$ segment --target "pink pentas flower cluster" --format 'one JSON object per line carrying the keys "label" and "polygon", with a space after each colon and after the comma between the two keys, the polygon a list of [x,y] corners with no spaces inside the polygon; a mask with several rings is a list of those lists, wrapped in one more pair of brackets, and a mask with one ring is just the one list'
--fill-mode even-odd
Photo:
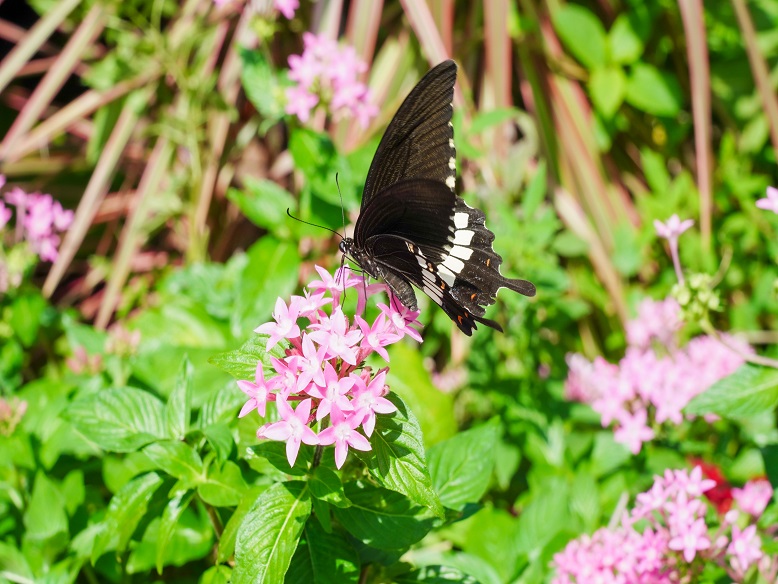
{"label": "pink pentas flower cluster", "polygon": [[553,563],[556,573],[552,584],[581,584],[593,582],[607,583],[668,584],[697,581],[695,578],[708,563],[716,563],[734,582],[743,582],[748,572],[764,558],[757,526],[736,511],[731,511],[722,517],[713,513],[703,494],[715,486],[714,481],[704,478],[700,466],[691,470],[667,470],[662,477],[657,476],[651,488],[637,496],[636,504],[614,528],[601,528],[590,536],[584,535],[570,542],[563,551],[555,555]]}
{"label": "pink pentas flower cluster", "polygon": [[770,482],[766,479],[757,479],[749,481],[741,488],[732,488],[732,494],[733,498],[738,507],[744,512],[756,518],[760,517],[773,497],[774,492]]}
{"label": "pink pentas flower cluster", "polygon": [[[311,282],[303,296],[293,296],[288,304],[281,297],[276,302],[272,321],[260,326],[254,331],[268,336],[267,351],[280,344],[285,347],[285,358],[271,358],[272,372],[267,378],[261,361],[257,365],[254,381],[238,381],[238,386],[249,398],[238,415],[242,417],[255,410],[264,418],[268,402],[275,402],[280,421],[264,424],[257,432],[258,438],[285,441],[288,461],[293,467],[302,443],[310,445],[335,445],[335,459],[338,469],[344,464],[349,448],[365,451],[372,449],[368,440],[375,428],[377,414],[393,413],[397,408],[384,396],[389,392],[386,383],[387,367],[374,372],[363,363],[373,352],[389,362],[386,347],[408,336],[420,342],[421,337],[416,329],[418,312],[411,312],[394,302],[377,305],[381,312],[371,324],[363,318],[367,297],[387,290],[384,284],[367,284],[364,278],[353,275],[348,268],[339,269],[334,276],[322,268],[316,267],[321,279]],[[357,296],[356,314],[351,320],[344,313],[340,298],[346,289],[352,289]]]}
{"label": "pink pentas flower cluster", "polygon": [[742,355],[752,352],[750,346],[736,338],[723,335],[726,345],[713,337],[705,335],[694,338],[684,347],[677,347],[676,333],[680,327],[680,308],[672,298],[659,302],[647,301],[641,304],[638,317],[627,325],[628,348],[619,364],[613,364],[600,357],[591,362],[580,355],[568,355],[569,372],[565,387],[566,398],[587,403],[600,415],[603,427],[613,427],[616,441],[625,444],[633,454],[639,453],[643,444],[655,438],[658,425],[667,424],[677,425],[690,417],[684,415],[683,409],[694,397],[733,372],[745,362]]}
{"label": "pink pentas flower cluster", "polygon": [[323,36],[307,32],[303,34],[304,50],[302,55],[291,55],[288,60],[290,68],[289,77],[296,83],[286,90],[287,103],[286,112],[291,115],[295,115],[305,124],[318,104],[322,104],[334,117],[350,116],[356,118],[362,127],[366,127],[371,119],[378,113],[378,108],[372,102],[369,88],[359,80],[359,76],[367,70],[367,64],[360,59],[353,47],[339,45],[336,41]]}
{"label": "pink pentas flower cluster", "polygon": [[[25,241],[39,258],[44,261],[53,261],[57,259],[61,233],[68,229],[73,220],[73,212],[62,207],[60,203],[47,194],[37,193],[27,193],[18,187],[13,187],[0,201],[0,231],[7,228],[13,215],[12,208],[15,208],[15,221],[14,238],[16,242]],[[5,185],[5,178],[0,174],[0,189]]]}

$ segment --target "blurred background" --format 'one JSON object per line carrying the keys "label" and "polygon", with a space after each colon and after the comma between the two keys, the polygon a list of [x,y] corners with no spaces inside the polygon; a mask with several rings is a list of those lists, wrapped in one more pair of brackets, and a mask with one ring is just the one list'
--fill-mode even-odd
{"label": "blurred background", "polygon": [[[680,239],[680,264],[686,274],[706,274],[718,301],[700,322],[688,317],[676,343],[716,330],[736,333],[758,353],[769,355],[776,337],[778,217],[754,205],[777,180],[778,137],[778,0],[595,0],[582,2],[421,0],[182,0],[6,0],[0,4],[0,170],[9,193],[49,193],[58,203],[45,242],[18,228],[4,232],[0,373],[10,445],[35,445],[30,463],[6,462],[5,481],[23,492],[36,471],[61,479],[80,465],[87,485],[115,493],[121,481],[104,484],[105,465],[127,465],[119,455],[98,455],[59,412],[99,375],[104,385],[136,384],[162,397],[170,395],[183,357],[193,362],[193,408],[219,402],[231,413],[242,398],[230,378],[207,362],[214,354],[237,347],[270,317],[276,297],[287,298],[315,276],[314,265],[333,269],[341,262],[335,235],[288,219],[286,209],[304,220],[342,231],[341,193],[348,223],[356,219],[367,169],[384,129],[408,92],[430,67],[449,57],[459,63],[454,122],[460,195],[485,211],[506,276],[529,279],[539,290],[532,300],[504,291],[487,315],[502,324],[505,335],[483,328],[467,339],[426,297],[421,299],[424,344],[393,346],[391,386],[418,416],[428,447],[498,416],[497,461],[484,500],[487,509],[435,536],[474,558],[484,582],[542,581],[550,576],[550,561],[569,539],[607,523],[625,495],[650,487],[652,474],[705,459],[729,486],[769,473],[762,456],[777,444],[772,401],[751,422],[687,420],[669,427],[655,424],[656,439],[631,454],[581,395],[569,390],[567,355],[618,362],[628,345],[627,327],[644,299],[665,300],[678,280],[666,242],[654,227],[676,214],[695,223]],[[251,445],[256,424],[234,426],[238,444]],[[2,538],[24,529],[0,523]],[[176,565],[205,561],[182,553]],[[499,525],[493,536],[483,536],[484,525]],[[26,252],[11,252],[27,238]]]}

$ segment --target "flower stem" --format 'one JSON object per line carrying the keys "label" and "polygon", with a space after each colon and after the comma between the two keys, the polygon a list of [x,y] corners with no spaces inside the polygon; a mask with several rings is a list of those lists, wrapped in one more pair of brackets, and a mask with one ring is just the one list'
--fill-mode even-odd
{"label": "flower stem", "polygon": [[700,322],[702,330],[713,337],[725,346],[736,353],[747,362],[754,364],[778,369],[778,360],[754,354],[750,354],[743,351],[738,347],[730,343],[722,336],[720,332],[713,327],[714,326],[706,319]]}

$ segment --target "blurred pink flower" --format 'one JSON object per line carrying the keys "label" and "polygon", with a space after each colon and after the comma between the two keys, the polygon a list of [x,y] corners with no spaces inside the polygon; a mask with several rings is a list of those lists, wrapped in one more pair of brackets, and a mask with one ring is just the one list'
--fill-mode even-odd
{"label": "blurred pink flower", "polygon": [[655,219],[654,224],[657,234],[661,237],[667,239],[670,247],[671,255],[674,267],[679,283],[684,284],[684,279],[680,264],[678,245],[679,236],[694,225],[694,220],[688,220],[681,221],[677,214],[673,214],[665,224]]}
{"label": "blurred pink flower", "polygon": [[370,89],[358,79],[367,70],[367,66],[359,57],[353,47],[340,45],[324,35],[318,36],[306,31],[303,36],[304,50],[302,55],[291,55],[288,60],[289,66],[289,78],[297,84],[286,89],[287,104],[286,112],[291,115],[296,115],[304,124],[310,119],[312,110],[320,104],[327,108],[330,114],[337,118],[345,116],[356,118],[362,127],[367,127],[371,118],[378,114],[378,108],[371,103]]}
{"label": "blurred pink flower", "polygon": [[766,190],[766,197],[756,201],[756,206],[761,209],[772,211],[774,213],[778,214],[778,189],[769,185]]}
{"label": "blurred pink flower", "polygon": [[[680,424],[685,418],[683,408],[696,396],[721,379],[731,374],[744,363],[743,355],[754,351],[744,341],[724,335],[727,345],[710,336],[697,336],[684,347],[678,348],[676,336],[679,326],[676,316],[677,303],[667,301],[661,302],[645,301],[641,306],[638,325],[633,320],[627,324],[629,346],[619,364],[611,364],[599,356],[592,363],[580,355],[567,355],[569,373],[564,387],[567,399],[589,403],[600,416],[603,427],[614,425],[616,440],[627,445],[634,454],[640,451],[640,444],[653,439],[654,431],[650,426],[654,424]],[[653,323],[648,317],[655,314]],[[643,421],[643,415],[647,412],[647,419]]]}
{"label": "blurred pink flower", "polygon": [[[17,186],[4,195],[5,203],[12,205],[16,208],[16,236],[28,243],[33,252],[37,254],[42,261],[55,261],[58,256],[58,248],[60,241],[59,234],[68,229],[73,220],[73,212],[65,209],[48,194],[36,193],[27,193]],[[11,210],[0,202],[0,229],[9,223],[12,215]]]}
{"label": "blurred pink flower", "polygon": [[[713,488],[713,481],[704,478],[700,466],[691,470],[667,470],[662,477],[657,475],[649,491],[638,494],[634,509],[625,513],[620,523],[611,528],[601,528],[591,536],[583,535],[569,542],[563,551],[553,557],[555,573],[552,584],[586,584],[597,582],[625,584],[697,582],[703,566],[714,563],[726,570],[726,554],[735,573],[729,572],[739,582],[743,582],[745,571],[763,556],[756,526],[752,525],[741,531],[731,514],[719,519],[715,532],[716,515],[711,513],[703,493]],[[717,535],[711,540],[711,532]]]}
{"label": "blurred pink flower", "polygon": [[6,207],[2,201],[0,201],[0,229],[3,229],[11,219],[12,213],[11,209]]}
{"label": "blurred pink flower", "polygon": [[732,488],[732,495],[735,501],[741,510],[756,518],[760,517],[769,503],[773,496],[773,489],[770,483],[767,479],[758,479],[749,481],[741,488]]}
{"label": "blurred pink flower", "polygon": [[295,12],[299,7],[299,0],[274,0],[274,7],[286,18],[290,20],[294,17]]}

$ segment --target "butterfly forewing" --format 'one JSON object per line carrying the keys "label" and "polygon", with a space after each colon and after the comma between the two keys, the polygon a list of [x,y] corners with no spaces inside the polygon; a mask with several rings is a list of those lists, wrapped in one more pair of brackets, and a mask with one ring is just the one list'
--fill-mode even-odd
{"label": "butterfly forewing", "polygon": [[376,194],[400,180],[414,178],[425,178],[448,184],[453,190],[456,158],[451,121],[453,110],[452,104],[457,67],[454,61],[447,60],[430,70],[404,100],[387,129],[379,145],[367,176],[363,193],[362,207],[363,211]]}

